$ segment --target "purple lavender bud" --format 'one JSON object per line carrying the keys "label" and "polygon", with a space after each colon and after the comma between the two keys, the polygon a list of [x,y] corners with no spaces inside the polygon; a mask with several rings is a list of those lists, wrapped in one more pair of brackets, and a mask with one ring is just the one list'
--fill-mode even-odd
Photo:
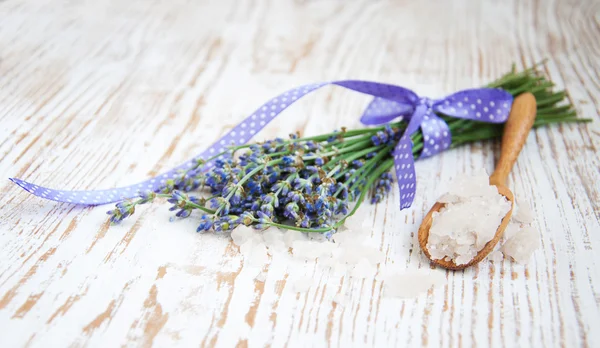
{"label": "purple lavender bud", "polygon": [[126,202],[120,202],[116,204],[116,207],[121,215],[125,215],[128,214],[129,208],[128,203]]}
{"label": "purple lavender bud", "polygon": [[305,215],[301,220],[299,224],[300,227],[305,228],[309,228],[311,226],[311,222],[309,217]]}
{"label": "purple lavender bud", "polygon": [[262,213],[272,219],[274,210],[272,205],[262,205],[260,209],[259,213]]}
{"label": "purple lavender bud", "polygon": [[294,202],[290,202],[285,206],[284,215],[286,217],[290,219],[294,219],[294,220],[298,218],[298,213],[299,209],[298,205]]}
{"label": "purple lavender bud", "polygon": [[351,163],[351,165],[355,168],[360,168],[364,165],[364,161],[362,160],[353,160]]}
{"label": "purple lavender bud", "polygon": [[191,213],[191,209],[183,209],[179,211],[178,211],[176,215],[176,216],[181,218],[185,218],[189,217]]}
{"label": "purple lavender bud", "polygon": [[287,166],[293,165],[295,162],[295,157],[290,155],[287,155],[282,157],[282,163]]}
{"label": "purple lavender bud", "polygon": [[202,232],[207,231],[212,227],[213,223],[213,218],[207,215],[203,215],[201,219],[200,223],[197,228],[197,232]]}

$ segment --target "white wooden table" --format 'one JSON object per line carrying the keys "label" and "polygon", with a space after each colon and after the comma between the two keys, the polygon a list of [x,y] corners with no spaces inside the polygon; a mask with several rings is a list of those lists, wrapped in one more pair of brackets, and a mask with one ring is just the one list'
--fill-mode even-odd
{"label": "white wooden table", "polygon": [[[277,347],[422,346],[571,347],[600,345],[600,147],[600,3],[596,1],[434,1],[430,2],[312,1],[97,1],[77,2],[13,0],[0,2],[0,287],[0,347],[157,346]],[[594,124],[554,126],[532,132],[510,179],[515,192],[532,205],[543,244],[526,267],[511,262],[485,263],[463,272],[447,272],[447,285],[411,300],[383,298],[381,281],[358,280],[322,272],[313,264],[297,267],[274,261],[265,265],[266,283],[256,281],[227,235],[195,234],[197,217],[170,223],[166,206],[158,205],[139,210],[135,217],[116,227],[106,224],[106,207],[84,208],[37,199],[12,184],[5,178],[18,177],[55,188],[76,189],[108,188],[137,182],[180,163],[204,148],[267,99],[298,84],[332,79],[359,78],[400,84],[434,97],[463,88],[480,86],[506,72],[514,61],[520,68],[548,57],[547,72],[559,87],[566,87],[580,115],[595,119]],[[425,211],[454,175],[480,168],[493,169],[498,143],[488,142],[457,149],[418,163],[418,194],[412,209],[399,212],[396,192],[379,206],[366,205],[360,210],[372,225],[368,230],[387,255],[387,262],[414,269],[429,266],[417,247],[415,232]],[[358,127],[358,117],[369,98],[337,88],[328,88],[295,105],[257,137],[262,139],[298,130],[307,135],[345,126]],[[315,281],[307,293],[294,293],[289,283],[303,275]],[[344,305],[333,304],[332,297],[339,293],[348,299]]]}

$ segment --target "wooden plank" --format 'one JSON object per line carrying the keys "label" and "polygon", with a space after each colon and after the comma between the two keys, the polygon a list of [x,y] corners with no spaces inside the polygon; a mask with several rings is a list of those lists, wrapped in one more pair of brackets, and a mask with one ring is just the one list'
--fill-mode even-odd
{"label": "wooden plank", "polygon": [[[16,176],[55,188],[83,189],[102,188],[132,183],[180,163],[201,150],[268,98],[298,84],[330,79],[360,78],[401,84],[433,97],[486,83],[504,73],[514,61],[520,68],[547,57],[547,72],[560,88],[566,88],[580,115],[595,119],[592,124],[554,126],[533,132],[509,180],[518,197],[532,205],[543,244],[528,265],[485,263],[463,272],[447,273],[447,284],[414,300],[386,299],[381,280],[357,279],[332,273],[320,265],[299,263],[277,254],[261,267],[246,266],[227,235],[194,234],[196,218],[171,223],[165,206],[141,208],[135,217],[118,226],[106,225],[105,207],[83,208],[39,200],[6,181],[0,185],[0,342],[4,346],[93,346],[108,345],[161,346],[376,346],[598,346],[600,335],[591,328],[600,320],[600,192],[599,63],[600,3],[592,1],[422,2],[317,1],[125,2],[62,3],[46,0],[0,2],[0,173],[5,177]],[[463,147],[418,163],[419,193],[411,210],[398,211],[395,191],[382,205],[361,207],[361,218],[372,223],[364,231],[387,256],[386,263],[411,269],[429,267],[414,236],[424,212],[454,176],[483,167],[491,171],[499,148],[490,142]],[[259,140],[296,131],[311,135],[343,126],[358,127],[358,116],[369,99],[342,89],[326,88],[298,103],[258,136]],[[314,280],[308,293],[295,293],[292,284],[306,275]],[[260,270],[268,272],[265,284],[253,279]],[[337,293],[346,299],[342,305],[331,301]]]}

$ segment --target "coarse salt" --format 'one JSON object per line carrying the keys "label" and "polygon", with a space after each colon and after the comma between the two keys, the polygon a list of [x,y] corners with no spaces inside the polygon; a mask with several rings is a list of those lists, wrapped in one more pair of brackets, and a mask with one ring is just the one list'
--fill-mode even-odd
{"label": "coarse salt", "polygon": [[509,257],[515,261],[523,264],[528,261],[533,253],[540,245],[540,234],[531,225],[534,219],[531,209],[528,204],[518,199],[518,203],[514,209],[513,215],[511,221],[504,232],[502,246],[500,250],[507,257]]}
{"label": "coarse salt", "polygon": [[522,223],[528,224],[533,222],[534,220],[532,212],[530,207],[527,203],[523,202],[519,199],[515,208],[515,213],[514,213],[512,218],[516,221]]}
{"label": "coarse salt", "polygon": [[332,297],[332,302],[339,306],[343,306],[343,305],[345,302],[344,296],[342,294],[338,293]]}
{"label": "coarse salt", "polygon": [[530,258],[533,253],[540,245],[540,237],[538,232],[533,228],[527,225],[526,227],[519,229],[517,233],[515,234],[504,243],[501,250],[507,256],[520,263],[526,263]]}
{"label": "coarse salt", "polygon": [[308,291],[312,285],[312,278],[308,277],[303,277],[298,279],[293,282],[293,291],[299,293],[309,292]]}
{"label": "coarse salt", "polygon": [[[399,269],[391,265],[385,265],[386,255],[374,245],[368,245],[373,242],[368,238],[370,231],[360,227],[363,219],[355,219],[344,231],[333,235],[332,241],[326,240],[314,234],[271,228],[260,231],[242,225],[233,230],[231,234],[234,244],[238,245],[244,258],[244,264],[253,267],[261,267],[263,263],[268,262],[269,258],[267,254],[272,255],[276,253],[278,258],[282,256],[301,261],[318,261],[320,266],[329,268],[333,275],[349,276],[354,279],[372,279],[384,282],[386,297],[397,297],[404,298],[415,297],[425,292],[433,286],[442,284],[445,280],[444,273],[439,274],[422,270],[412,271],[403,270],[402,274],[398,274]],[[309,276],[303,276],[289,282],[290,290],[299,293],[306,293],[312,286],[317,284],[314,278]],[[347,301],[343,295],[339,294],[334,297],[332,301],[338,305],[343,305]],[[254,279],[258,282],[265,282],[267,275],[264,271],[258,271]],[[358,227],[353,224],[358,223]]]}
{"label": "coarse salt", "polygon": [[429,271],[418,270],[416,271],[406,271],[402,273],[394,273],[383,276],[382,279],[384,283],[384,291],[383,295],[386,297],[404,298],[412,298],[416,297],[432,288],[435,288],[443,285],[446,281],[445,272],[439,271]]}
{"label": "coarse salt", "polygon": [[494,262],[500,262],[505,258],[500,250],[496,250],[494,251],[488,255],[488,259]]}
{"label": "coarse salt", "polygon": [[506,241],[507,240],[511,238],[519,232],[520,226],[520,225],[512,221],[508,224],[508,225],[504,232],[503,237]]}
{"label": "coarse salt", "polygon": [[511,208],[511,204],[503,195],[499,194],[497,188],[489,183],[489,178],[484,169],[471,176],[461,176],[455,179],[451,185],[451,189],[437,200],[446,204],[438,212],[434,212],[432,223],[429,233],[427,248],[432,258],[437,259],[451,260],[458,265],[469,263],[477,254],[494,236],[502,220]]}
{"label": "coarse salt", "polygon": [[266,280],[266,275],[268,275],[264,272],[259,272],[261,273],[258,273],[256,277],[254,279],[259,282],[263,282],[263,284]]}
{"label": "coarse salt", "polygon": [[365,257],[362,257],[354,266],[351,272],[351,276],[354,278],[364,279],[367,278],[374,276],[376,269],[377,268],[373,267]]}

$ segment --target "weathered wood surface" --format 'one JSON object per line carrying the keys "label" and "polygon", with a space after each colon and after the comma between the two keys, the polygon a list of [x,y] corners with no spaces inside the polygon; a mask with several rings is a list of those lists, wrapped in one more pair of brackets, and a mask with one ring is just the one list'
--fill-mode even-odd
{"label": "weathered wood surface", "polygon": [[[308,1],[97,1],[0,1],[0,178],[15,176],[56,188],[81,189],[105,188],[132,183],[182,162],[203,148],[268,98],[300,83],[343,78],[371,79],[404,85],[434,97],[462,88],[478,86],[499,76],[514,62],[521,67],[548,57],[547,72],[559,86],[566,87],[580,114],[596,121],[588,125],[567,125],[538,130],[531,134],[508,183],[518,195],[533,205],[543,244],[528,265],[485,263],[463,272],[447,273],[447,285],[414,300],[383,298],[381,281],[360,281],[323,272],[313,264],[297,266],[275,259],[263,267],[268,273],[265,284],[253,280],[256,271],[242,266],[240,254],[226,236],[195,234],[195,219],[170,223],[164,205],[140,209],[134,218],[114,228],[105,224],[105,207],[83,208],[36,199],[2,178],[0,202],[0,347],[36,346],[306,346],[497,346],[598,346],[600,314],[600,130],[600,4],[596,1],[436,1],[432,2]],[[373,224],[370,232],[392,263],[407,268],[429,267],[416,244],[416,227],[434,199],[456,174],[483,167],[491,171],[499,146],[491,142],[461,148],[418,163],[418,194],[413,208],[399,213],[396,193],[379,206],[365,206],[361,213]],[[260,138],[296,131],[313,134],[345,125],[353,128],[368,98],[330,87],[297,104],[260,134]],[[308,293],[297,294],[290,289],[291,281],[307,274],[315,280]],[[340,292],[348,303],[336,306],[331,299]]]}

